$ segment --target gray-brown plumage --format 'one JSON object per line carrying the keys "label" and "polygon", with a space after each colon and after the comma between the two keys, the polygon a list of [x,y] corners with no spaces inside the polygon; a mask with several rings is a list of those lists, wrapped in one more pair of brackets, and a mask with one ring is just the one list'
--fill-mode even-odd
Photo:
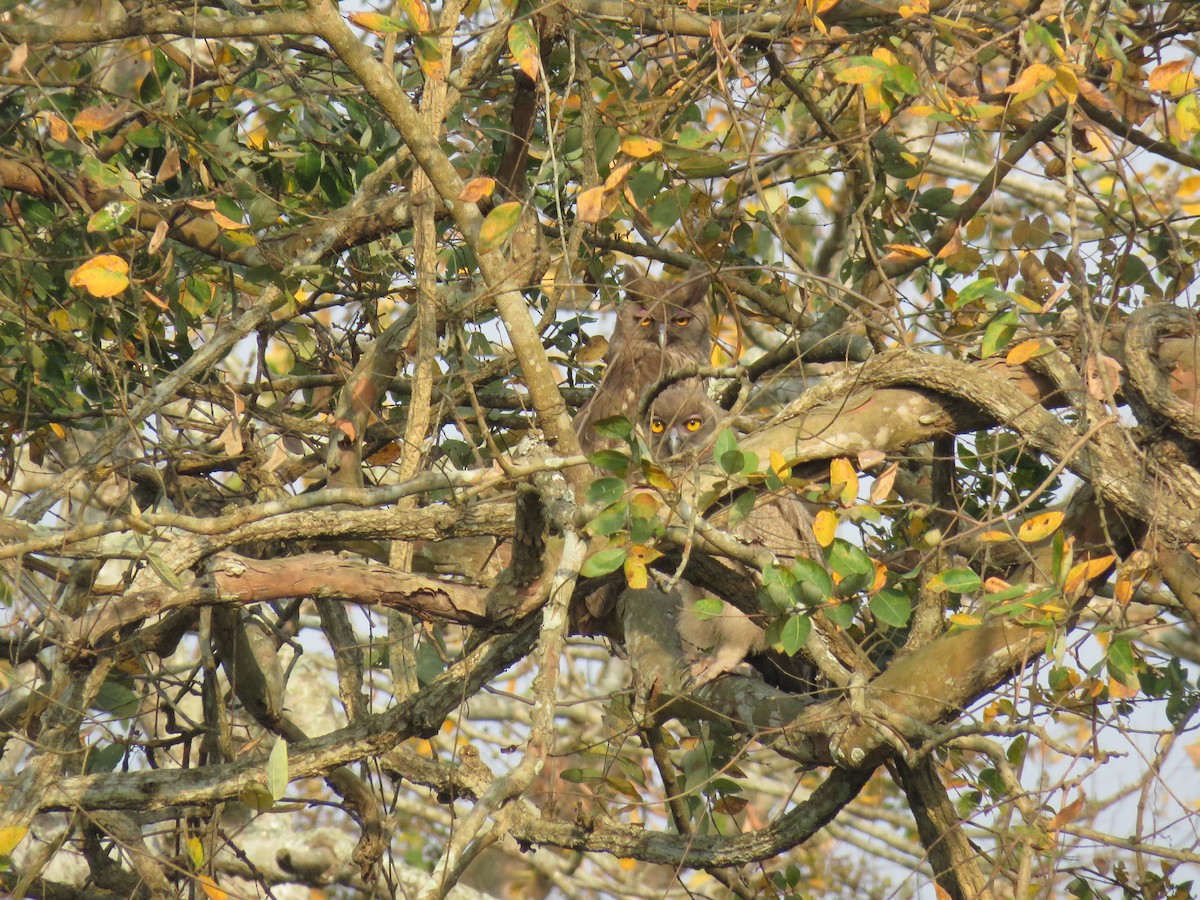
{"label": "gray-brown plumage", "polygon": [[[691,659],[691,673],[696,687],[738,668],[748,655],[765,651],[765,631],[735,606],[726,602],[718,615],[708,616],[697,612],[697,601],[713,595],[701,586],[683,581],[677,586],[683,600],[678,627],[683,646]],[[652,402],[647,419],[648,443],[656,462],[669,471],[678,472],[705,459],[726,414],[707,396],[700,381],[690,380],[671,385]],[[789,494],[773,497],[755,507],[732,531],[741,539],[767,548],[786,565],[801,557],[822,559],[813,531],[811,516],[800,500]],[[713,524],[721,524],[718,516]]]}
{"label": "gray-brown plumage", "polygon": [[616,328],[604,358],[607,366],[596,392],[578,413],[574,422],[583,450],[589,453],[610,443],[593,431],[595,423],[606,418],[623,415],[634,422],[639,402],[647,389],[666,373],[691,365],[706,365],[710,362],[712,342],[709,327],[711,316],[706,300],[710,279],[707,269],[697,267],[688,271],[680,282],[673,285],[657,284],[640,277],[625,285],[627,296],[618,313]]}

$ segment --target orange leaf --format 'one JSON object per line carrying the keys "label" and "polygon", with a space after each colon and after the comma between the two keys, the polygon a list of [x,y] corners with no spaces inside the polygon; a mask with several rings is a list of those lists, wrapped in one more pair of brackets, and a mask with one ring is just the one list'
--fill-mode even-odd
{"label": "orange leaf", "polygon": [[1008,365],[1013,366],[1021,365],[1038,354],[1038,351],[1042,349],[1040,340],[1035,339],[1030,339],[1021,342],[1014,346],[1006,355],[1005,361]]}
{"label": "orange leaf", "polygon": [[485,176],[480,176],[469,181],[464,187],[458,199],[467,202],[477,202],[491,196],[495,189],[496,185],[495,179]]}
{"label": "orange leaf", "polygon": [[1018,529],[1018,537],[1022,542],[1031,543],[1039,541],[1053,534],[1060,526],[1065,518],[1064,513],[1057,511],[1052,511],[1035,515],[1023,522]]}
{"label": "orange leaf", "polygon": [[198,876],[198,881],[208,900],[227,900],[227,893],[220,888],[215,881],[207,876]]}
{"label": "orange leaf", "polygon": [[72,287],[81,287],[94,296],[103,298],[115,296],[125,290],[129,284],[129,265],[123,258],[114,255],[104,254],[93,258],[85,262],[72,274],[69,282]]}

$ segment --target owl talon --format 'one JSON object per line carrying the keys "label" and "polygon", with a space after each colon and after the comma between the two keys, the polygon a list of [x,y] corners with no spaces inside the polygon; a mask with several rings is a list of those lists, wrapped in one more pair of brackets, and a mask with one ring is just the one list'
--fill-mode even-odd
{"label": "owl talon", "polygon": [[755,674],[752,666],[743,660],[724,660],[719,657],[693,660],[689,666],[689,671],[685,680],[685,686],[690,690],[694,691],[726,675],[738,675],[747,676]]}

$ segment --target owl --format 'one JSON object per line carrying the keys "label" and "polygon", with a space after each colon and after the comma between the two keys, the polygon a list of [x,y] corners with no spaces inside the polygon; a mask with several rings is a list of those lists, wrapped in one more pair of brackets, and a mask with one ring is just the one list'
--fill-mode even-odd
{"label": "owl", "polygon": [[618,313],[616,327],[604,359],[608,366],[593,397],[581,408],[574,421],[575,429],[585,453],[590,453],[607,445],[606,441],[595,434],[594,424],[602,419],[623,415],[632,421],[636,420],[638,405],[646,390],[665,374],[688,365],[708,365],[711,357],[712,339],[709,329],[711,314],[706,301],[710,278],[707,268],[694,267],[675,285],[656,284],[638,276],[626,285],[627,296]]}
{"label": "owl", "polygon": [[[713,595],[701,586],[683,580],[677,587],[683,600],[677,625],[683,646],[691,661],[692,684],[697,687],[738,669],[749,654],[763,654],[766,649],[764,630],[734,605],[726,603],[715,616],[698,611],[697,601]],[[649,446],[656,462],[672,474],[707,457],[725,414],[708,396],[699,380],[692,379],[669,386],[651,404],[645,425]],[[820,549],[812,529],[812,517],[801,501],[787,494],[756,506],[733,530],[738,538],[766,547],[786,564],[801,556],[821,560]],[[779,676],[775,683],[790,687],[810,680],[809,673],[787,658],[777,659],[772,656],[762,662]]]}

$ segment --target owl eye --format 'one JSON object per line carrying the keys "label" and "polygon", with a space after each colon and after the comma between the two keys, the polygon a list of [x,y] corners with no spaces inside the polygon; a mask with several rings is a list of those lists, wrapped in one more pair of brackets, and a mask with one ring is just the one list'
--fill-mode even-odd
{"label": "owl eye", "polygon": [[702,426],[702,419],[699,417],[692,417],[686,420],[685,425],[686,429],[690,432],[697,432]]}
{"label": "owl eye", "polygon": [[687,315],[679,315],[674,318],[674,324],[681,327],[687,326],[691,321],[692,317]]}
{"label": "owl eye", "polygon": [[647,315],[641,318],[638,323],[640,327],[650,327],[653,323],[653,317]]}
{"label": "owl eye", "polygon": [[653,418],[651,422],[651,429],[653,434],[662,434],[665,430],[665,424],[663,420],[659,418]]}

